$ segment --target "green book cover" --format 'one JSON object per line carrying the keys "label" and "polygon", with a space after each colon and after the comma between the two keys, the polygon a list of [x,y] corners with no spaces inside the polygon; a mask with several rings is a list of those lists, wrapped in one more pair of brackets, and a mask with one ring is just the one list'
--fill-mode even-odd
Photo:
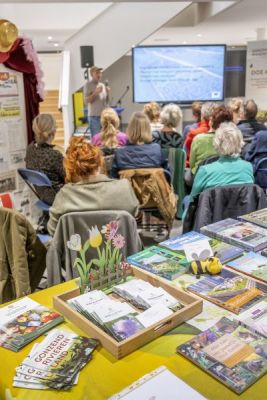
{"label": "green book cover", "polygon": [[185,264],[185,257],[172,251],[157,246],[153,246],[142,251],[127,258],[128,262],[135,266],[139,267],[155,274],[163,277],[167,279],[172,280],[185,273],[188,271],[188,263]]}

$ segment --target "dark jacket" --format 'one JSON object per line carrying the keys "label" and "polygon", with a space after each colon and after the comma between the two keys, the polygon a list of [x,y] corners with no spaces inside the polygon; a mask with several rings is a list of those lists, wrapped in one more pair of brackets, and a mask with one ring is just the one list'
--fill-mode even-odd
{"label": "dark jacket", "polygon": [[253,138],[250,148],[246,155],[246,160],[249,161],[254,165],[258,162],[257,161],[263,158],[267,157],[267,131],[265,130],[260,130],[262,131],[257,132]]}
{"label": "dark jacket", "polygon": [[150,143],[148,144],[137,145],[135,144],[130,144],[124,147],[117,149],[113,162],[111,173],[111,177],[118,178],[118,171],[128,169],[151,168],[162,168],[168,171],[168,161],[164,157],[160,145],[156,143]]}
{"label": "dark jacket", "polygon": [[267,207],[267,202],[264,191],[257,185],[253,184],[243,184],[239,185],[229,185],[206,190],[199,194],[189,206],[183,225],[183,233],[187,232],[191,230],[200,231],[201,227],[214,223],[227,218],[235,218],[253,211]]}
{"label": "dark jacket", "polygon": [[0,208],[0,296],[0,304],[26,295],[35,290],[40,281],[46,266],[45,261],[46,253],[46,249],[39,240],[33,228],[23,215],[14,210],[4,208]]}
{"label": "dark jacket", "polygon": [[260,123],[256,120],[242,120],[238,122],[237,126],[240,130],[242,133],[245,144],[244,148],[242,150],[242,155],[245,159],[246,158],[246,154],[250,151],[250,144],[252,141],[256,133],[263,130],[267,130],[267,128],[264,124]]}
{"label": "dark jacket", "polygon": [[40,144],[35,143],[31,143],[28,147],[26,151],[26,168],[36,170],[45,173],[52,182],[52,188],[38,188],[36,189],[41,199],[49,204],[52,204],[54,200],[56,194],[64,184],[65,174],[63,163],[64,156],[52,145],[46,143]]}

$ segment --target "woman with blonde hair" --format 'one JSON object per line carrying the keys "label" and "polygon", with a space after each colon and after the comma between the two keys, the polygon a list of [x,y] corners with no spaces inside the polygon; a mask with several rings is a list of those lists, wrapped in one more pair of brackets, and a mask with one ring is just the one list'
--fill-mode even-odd
{"label": "woman with blonde hair", "polygon": [[228,104],[228,106],[232,112],[233,114],[233,121],[236,125],[243,117],[244,109],[244,103],[242,98],[238,97],[234,98],[231,98]]}
{"label": "woman with blonde hair", "polygon": [[35,141],[33,142],[27,147],[25,160],[26,164],[26,168],[36,170],[45,173],[52,182],[52,188],[36,188],[37,191],[41,199],[45,202],[51,205],[54,200],[56,192],[58,192],[64,183],[65,174],[63,164],[63,155],[52,143],[54,139],[56,131],[56,122],[54,116],[48,113],[42,113],[34,118],[32,126],[35,136]]}
{"label": "woman with blonde hair", "polygon": [[153,142],[159,144],[163,148],[169,147],[182,148],[183,146],[183,140],[182,136],[178,130],[180,130],[182,125],[182,112],[179,106],[171,103],[164,106],[160,114],[160,120],[163,125],[162,129],[157,130],[153,131]]}
{"label": "woman with blonde hair", "polygon": [[151,130],[153,132],[154,130],[158,130],[162,129],[163,126],[161,122],[160,121],[160,116],[161,108],[159,104],[155,102],[151,102],[144,105],[143,111],[147,116],[149,118]]}
{"label": "woman with blonde hair", "polygon": [[107,108],[102,111],[100,119],[102,130],[92,138],[92,144],[101,147],[104,154],[105,155],[113,153],[117,147],[125,146],[127,142],[127,135],[119,130],[120,121],[116,111],[111,108]]}
{"label": "woman with blonde hair", "polygon": [[152,137],[149,119],[143,112],[136,112],[132,114],[127,130],[128,140],[129,144],[127,146],[117,149],[113,162],[111,173],[114,178],[118,177],[118,171],[120,170],[146,168],[159,168],[168,169],[168,162],[164,159],[161,148],[158,143],[152,143]]}
{"label": "woman with blonde hair", "polygon": [[66,184],[58,193],[52,206],[49,211],[50,217],[48,224],[48,230],[51,235],[54,234],[59,218],[66,213],[78,211],[115,210],[125,210],[134,216],[138,211],[138,202],[130,184],[126,179],[118,180],[111,179],[101,173],[101,169],[103,164],[103,157],[99,148],[91,144],[83,137],[73,137],[67,150],[64,163],[66,172]]}

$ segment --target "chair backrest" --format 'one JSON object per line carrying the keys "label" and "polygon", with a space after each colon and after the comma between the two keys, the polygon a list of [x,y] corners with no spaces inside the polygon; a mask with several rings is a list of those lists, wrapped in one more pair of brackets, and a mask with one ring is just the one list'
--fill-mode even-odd
{"label": "chair backrest", "polygon": [[257,184],[262,188],[266,190],[267,188],[267,157],[265,157],[261,159],[257,161],[257,162],[254,166],[254,171],[255,183]]}
{"label": "chair backrest", "polygon": [[238,185],[227,185],[206,190],[199,194],[189,206],[186,216],[183,223],[183,233],[190,231],[190,230],[199,231],[201,227],[214,223],[227,218],[236,218],[239,216],[267,207],[267,202],[265,194],[262,188],[255,184],[240,184]]}
{"label": "chair backrest", "polygon": [[[63,215],[59,220],[55,233],[48,250],[47,257],[48,286],[51,286],[78,276],[77,268],[73,268],[74,261],[77,256],[77,252],[69,249],[67,245],[72,235],[79,234],[83,245],[89,237],[89,228],[96,226],[102,237],[102,242],[99,247],[99,251],[95,248],[91,246],[86,253],[86,259],[88,263],[93,259],[98,258],[100,253],[105,257],[111,257],[110,250],[106,250],[106,243],[107,239],[104,232],[103,227],[113,221],[118,221],[118,229],[116,235],[122,235],[125,241],[125,245],[122,249],[122,253],[125,258],[141,250],[142,244],[137,229],[135,218],[125,211],[119,210],[109,210],[105,211],[94,211],[74,212]],[[110,245],[114,243],[112,238]]]}
{"label": "chair backrest", "polygon": [[52,187],[52,184],[50,180],[45,173],[35,170],[28,169],[24,168],[20,168],[19,167],[18,172],[23,179],[28,184],[40,187]]}
{"label": "chair backrest", "polygon": [[164,155],[168,160],[171,173],[171,182],[173,186],[175,194],[177,194],[178,198],[177,203],[177,215],[176,213],[177,218],[182,218],[183,211],[182,207],[182,203],[186,193],[185,192],[184,174],[185,168],[186,154],[185,150],[178,148],[173,148],[169,147],[171,148],[166,148],[162,149]]}
{"label": "chair backrest", "polygon": [[119,173],[120,177],[128,179],[132,186],[138,200],[141,208],[145,209],[154,207],[157,208],[163,219],[168,226],[171,227],[174,219],[175,218],[177,202],[176,196],[172,188],[166,180],[165,171],[161,168],[142,168],[138,169],[121,170]]}
{"label": "chair backrest", "polygon": [[52,183],[45,173],[35,170],[28,169],[24,168],[19,168],[18,171],[19,174],[25,182],[30,188],[36,196],[38,199],[43,200],[40,195],[37,189],[43,187],[52,188],[50,189],[54,191],[54,190],[52,186]]}

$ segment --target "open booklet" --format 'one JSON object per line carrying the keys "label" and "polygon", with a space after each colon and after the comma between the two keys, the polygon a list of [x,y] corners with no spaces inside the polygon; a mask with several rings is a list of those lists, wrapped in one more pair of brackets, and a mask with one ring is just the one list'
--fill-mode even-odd
{"label": "open booklet", "polygon": [[204,397],[177,377],[164,366],[162,366],[145,375],[118,393],[109,398],[108,400],[177,400],[205,400],[205,397]]}

